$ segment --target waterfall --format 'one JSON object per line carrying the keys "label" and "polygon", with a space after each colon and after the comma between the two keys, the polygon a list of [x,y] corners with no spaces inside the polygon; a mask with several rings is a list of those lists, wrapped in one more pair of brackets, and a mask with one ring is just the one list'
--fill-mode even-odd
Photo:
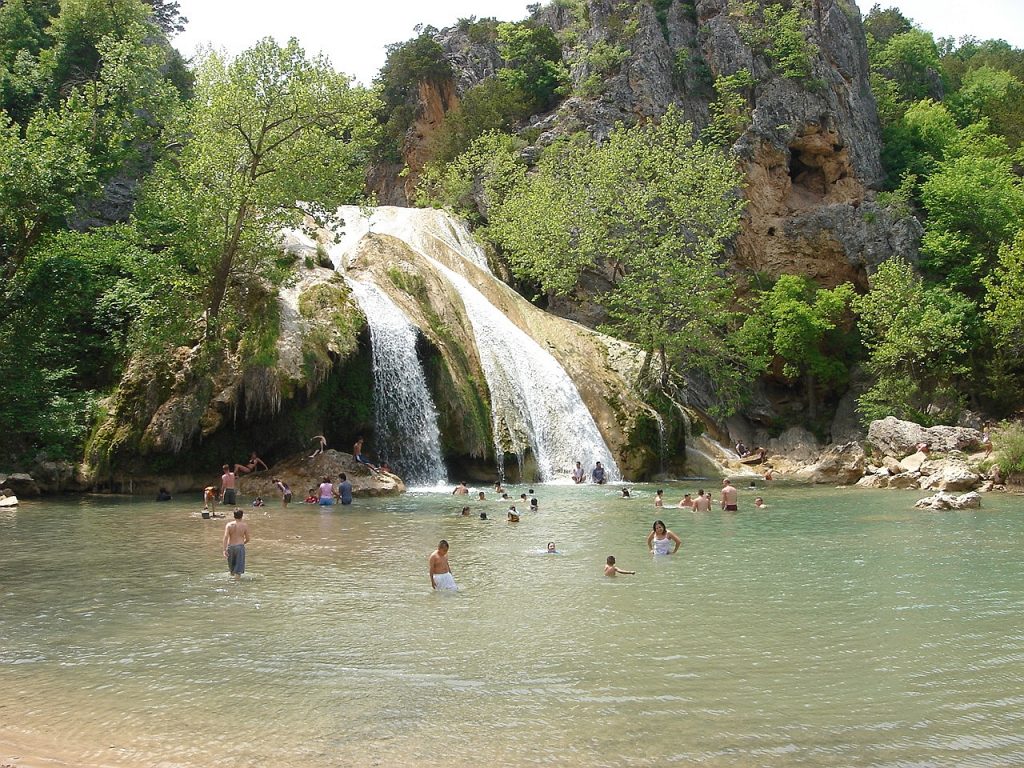
{"label": "waterfall", "polygon": [[[339,209],[346,231],[388,234],[400,238],[432,264],[439,274],[446,278],[462,298],[475,338],[478,353],[490,393],[495,453],[502,472],[504,453],[513,453],[522,461],[528,449],[533,455],[542,482],[569,475],[577,460],[590,467],[599,461],[605,466],[608,480],[617,480],[621,477],[616,464],[576,386],[558,361],[544,348],[512,322],[468,280],[433,256],[440,249],[457,256],[475,279],[491,281],[510,291],[488,271],[484,254],[465,227],[440,211],[393,208],[375,208],[367,225],[364,213],[355,206]],[[345,256],[343,252],[331,251],[337,262]]]}
{"label": "waterfall", "polygon": [[375,442],[380,459],[387,462],[410,485],[439,485],[446,482],[446,472],[441,455],[437,413],[426,384],[426,379],[415,349],[417,331],[397,305],[374,285],[349,279],[348,283],[356,300],[366,316],[371,338],[375,412]]}
{"label": "waterfall", "polygon": [[666,446],[666,430],[664,420],[660,413],[655,410],[652,413],[657,425],[658,433],[658,442],[659,474],[665,474],[665,459],[667,451]]}

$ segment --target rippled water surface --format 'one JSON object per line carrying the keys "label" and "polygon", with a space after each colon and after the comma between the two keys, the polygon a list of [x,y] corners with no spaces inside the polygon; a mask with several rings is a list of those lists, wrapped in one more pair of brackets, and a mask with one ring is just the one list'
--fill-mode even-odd
{"label": "rippled water surface", "polygon": [[[444,494],[411,494],[395,500],[360,500],[343,511],[297,506],[246,511],[254,532],[245,580],[232,584],[219,551],[224,522],[193,518],[198,502],[145,503],[97,497],[32,503],[0,514],[0,738],[48,745],[71,765],[199,766],[490,765],[647,766],[1020,766],[1024,758],[1024,499],[986,495],[983,511],[936,513],[911,510],[916,494],[772,487],[767,510],[752,510],[752,493],[742,493],[740,514],[657,510],[684,542],[678,556],[653,560],[643,543],[655,515],[650,486],[625,501],[614,488],[538,487],[541,511],[507,525],[500,503],[472,501],[473,518],[458,517],[462,502]],[[451,542],[450,561],[462,591],[454,596],[431,592],[426,558],[442,536]],[[606,579],[601,570],[608,553],[637,576]],[[538,554],[553,539],[563,554]],[[679,486],[665,494],[674,501],[691,488]]]}

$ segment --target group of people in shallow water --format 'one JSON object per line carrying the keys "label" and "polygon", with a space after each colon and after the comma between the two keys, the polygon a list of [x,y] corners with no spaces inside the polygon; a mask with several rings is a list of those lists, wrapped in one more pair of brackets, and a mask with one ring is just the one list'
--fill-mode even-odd
{"label": "group of people in shallow water", "polygon": [[[448,555],[451,546],[447,540],[441,540],[437,548],[428,558],[428,570],[433,590],[456,591],[458,588],[451,571]],[[682,540],[659,519],[655,521],[646,540],[647,547],[652,555],[661,556],[677,554]],[[688,492],[675,507],[690,509],[695,512],[710,512],[713,502],[710,494],[699,488],[696,499]],[[724,478],[721,485],[720,506],[723,511],[735,512],[739,509],[737,488],[733,485],[730,478]],[[608,555],[604,569],[605,576],[635,575],[635,571],[626,571],[617,567],[615,555]],[[470,490],[463,480],[453,491],[451,495],[470,495]],[[664,508],[664,489],[658,489],[655,495],[654,508]],[[509,508],[508,522],[519,522],[520,518],[514,505]],[[763,509],[767,507],[762,497],[757,496],[754,503],[755,508]],[[549,554],[559,554],[553,542],[549,542],[545,551]],[[504,499],[509,497],[500,483],[495,483],[495,490],[502,492]],[[621,491],[623,498],[632,498],[628,488],[624,487]],[[471,516],[470,507],[463,506],[461,516]],[[538,510],[537,499],[532,498],[530,509],[534,511]],[[477,501],[486,501],[486,492],[479,491]],[[488,520],[486,512],[480,512],[480,519]],[[526,500],[526,494],[521,494],[520,498]],[[530,488],[531,495],[535,492]]]}

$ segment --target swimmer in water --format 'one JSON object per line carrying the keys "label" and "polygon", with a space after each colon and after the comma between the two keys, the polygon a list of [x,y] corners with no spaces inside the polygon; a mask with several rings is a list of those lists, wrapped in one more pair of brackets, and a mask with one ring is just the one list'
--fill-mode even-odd
{"label": "swimmer in water", "polygon": [[681,541],[678,536],[671,531],[667,529],[663,521],[657,520],[653,525],[652,531],[647,538],[647,545],[651,553],[657,555],[662,555],[675,554],[681,545]]}
{"label": "swimmer in water", "polygon": [[558,554],[555,543],[553,542],[548,542],[546,550],[546,554]]}
{"label": "swimmer in water", "polygon": [[521,520],[515,506],[514,505],[509,507],[507,518],[508,522],[513,523],[517,523]]}
{"label": "swimmer in water", "polygon": [[768,505],[764,503],[763,497],[756,497],[754,503],[755,508],[767,508]]}
{"label": "swimmer in water", "polygon": [[654,503],[655,508],[662,508],[664,505],[664,493],[663,489],[659,489],[656,493]]}
{"label": "swimmer in water", "polygon": [[609,555],[606,560],[606,565],[604,569],[604,575],[613,577],[619,575],[635,575],[635,571],[627,571],[620,569],[616,566],[616,557]]}

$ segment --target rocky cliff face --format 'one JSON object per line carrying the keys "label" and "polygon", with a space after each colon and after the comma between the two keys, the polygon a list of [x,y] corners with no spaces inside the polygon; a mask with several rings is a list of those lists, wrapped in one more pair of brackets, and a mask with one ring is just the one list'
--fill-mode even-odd
{"label": "rocky cliff face", "polygon": [[[874,202],[874,193],[882,179],[880,127],[868,80],[867,50],[859,10],[851,0],[814,0],[805,33],[812,52],[808,77],[787,77],[758,44],[741,34],[740,3],[723,0],[659,3],[660,12],[648,1],[587,0],[579,3],[549,4],[534,17],[557,32],[572,76],[572,93],[551,113],[533,116],[522,132],[544,146],[558,136],[583,130],[602,140],[619,121],[628,124],[658,116],[675,103],[699,130],[708,124],[714,79],[748,69],[756,82],[747,95],[752,109],[750,124],[733,146],[748,177],[744,192],[749,201],[742,230],[734,245],[734,261],[741,272],[805,274],[828,288],[847,280],[863,287],[873,267],[897,252],[914,257],[922,230],[913,218],[901,218]],[[437,35],[455,72],[450,102],[497,71],[503,63],[493,42],[476,42],[456,26]],[[413,172],[422,166],[424,126],[437,127],[439,94],[421,93],[421,122],[410,131],[406,160]],[[408,180],[387,182],[378,175],[374,183],[386,198],[408,197]],[[594,56],[601,49],[620,51],[621,61]],[[388,195],[386,189],[402,186],[403,195]]]}

